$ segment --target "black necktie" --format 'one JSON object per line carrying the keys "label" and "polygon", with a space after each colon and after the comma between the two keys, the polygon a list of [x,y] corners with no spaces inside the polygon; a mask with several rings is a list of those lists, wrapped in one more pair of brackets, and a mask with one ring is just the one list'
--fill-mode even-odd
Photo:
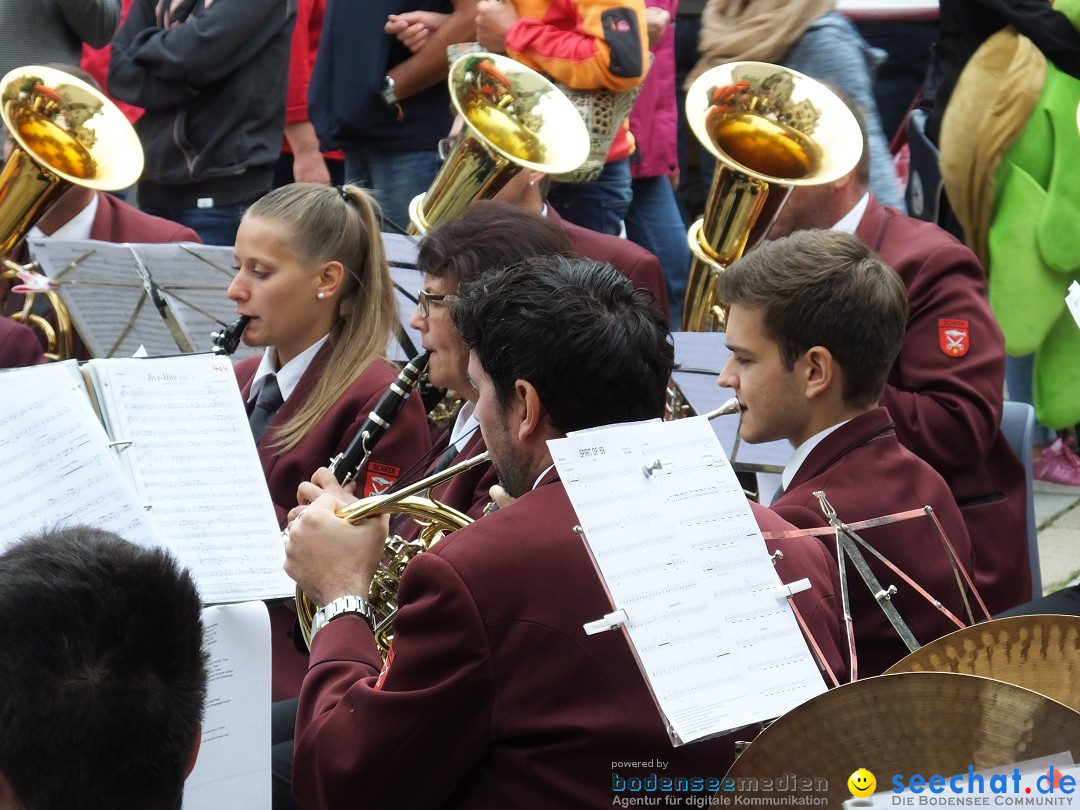
{"label": "black necktie", "polygon": [[259,442],[266,432],[277,411],[283,403],[283,398],[275,375],[270,374],[265,379],[254,408],[249,417],[249,422],[255,443]]}
{"label": "black necktie", "polygon": [[445,451],[441,455],[431,472],[433,474],[441,472],[450,466],[458,453],[457,444],[451,443]]}

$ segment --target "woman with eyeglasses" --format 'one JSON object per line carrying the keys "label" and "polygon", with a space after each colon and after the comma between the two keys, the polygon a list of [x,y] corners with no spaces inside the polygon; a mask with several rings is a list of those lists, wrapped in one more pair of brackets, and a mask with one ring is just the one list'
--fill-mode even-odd
{"label": "woman with eyeglasses", "polygon": [[[347,446],[371,410],[399,372],[384,355],[399,322],[388,266],[380,234],[378,208],[366,191],[354,186],[335,187],[303,183],[284,186],[268,193],[247,210],[239,227],[235,247],[236,275],[227,292],[239,315],[250,318],[242,337],[246,345],[266,348],[261,356],[239,361],[235,369],[251,419],[257,447],[280,524],[284,525],[289,510],[297,504],[297,488]],[[383,491],[430,449],[430,432],[421,398],[415,393],[410,396],[357,477],[356,495],[370,495]],[[288,677],[281,670],[275,638],[275,698],[295,696],[305,666],[299,659]]]}

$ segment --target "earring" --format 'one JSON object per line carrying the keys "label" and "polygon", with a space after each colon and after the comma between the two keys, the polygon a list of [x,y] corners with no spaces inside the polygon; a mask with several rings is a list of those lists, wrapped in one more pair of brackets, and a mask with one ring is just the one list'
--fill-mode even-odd
{"label": "earring", "polygon": [[325,292],[321,291],[317,293],[317,298],[321,300],[325,298]]}
{"label": "earring", "polygon": [[535,186],[535,181],[531,180],[530,180],[528,184],[530,188]]}

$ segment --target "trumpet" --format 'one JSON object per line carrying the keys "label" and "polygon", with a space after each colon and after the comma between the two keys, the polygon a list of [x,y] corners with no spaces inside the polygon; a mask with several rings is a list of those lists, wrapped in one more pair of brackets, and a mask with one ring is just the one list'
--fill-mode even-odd
{"label": "trumpet", "polygon": [[[472,518],[430,497],[430,490],[453,477],[490,460],[490,453],[484,452],[390,494],[361,499],[337,511],[338,517],[354,525],[368,518],[391,513],[402,513],[424,521],[420,534],[414,541],[404,542],[398,537],[387,538],[384,554],[369,590],[368,601],[376,616],[375,639],[384,658],[392,641],[392,622],[397,610],[397,592],[400,578],[409,562],[417,555],[428,550],[446,534],[473,523]],[[296,593],[296,608],[302,634],[306,644],[310,647],[312,621],[318,608],[298,586]]]}
{"label": "trumpet", "polygon": [[732,397],[715,409],[704,414],[704,418],[709,421],[720,416],[735,414],[741,412],[741,404],[737,397]]}

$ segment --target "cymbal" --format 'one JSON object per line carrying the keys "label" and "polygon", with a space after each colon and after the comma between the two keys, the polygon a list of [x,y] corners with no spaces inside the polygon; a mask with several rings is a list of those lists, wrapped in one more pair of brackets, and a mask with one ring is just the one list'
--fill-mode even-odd
{"label": "cymbal", "polygon": [[[871,677],[830,690],[787,712],[761,733],[736,760],[724,778],[734,780],[735,795],[783,798],[790,795],[828,798],[828,806],[839,807],[852,796],[846,782],[853,772],[863,767],[875,774],[879,792],[889,790],[893,775],[965,774],[970,764],[977,771],[1067,751],[1080,757],[1080,713],[1043,695],[1006,682],[965,674],[918,672]],[[800,782],[811,779],[813,790],[783,789],[787,775]],[[772,779],[772,791],[762,789],[764,779]]]}
{"label": "cymbal", "polygon": [[990,677],[1036,691],[1075,709],[1080,710],[1080,617],[1067,615],[1025,615],[998,619],[964,628],[930,642],[902,659],[887,670],[885,674],[925,671],[952,672]]}

